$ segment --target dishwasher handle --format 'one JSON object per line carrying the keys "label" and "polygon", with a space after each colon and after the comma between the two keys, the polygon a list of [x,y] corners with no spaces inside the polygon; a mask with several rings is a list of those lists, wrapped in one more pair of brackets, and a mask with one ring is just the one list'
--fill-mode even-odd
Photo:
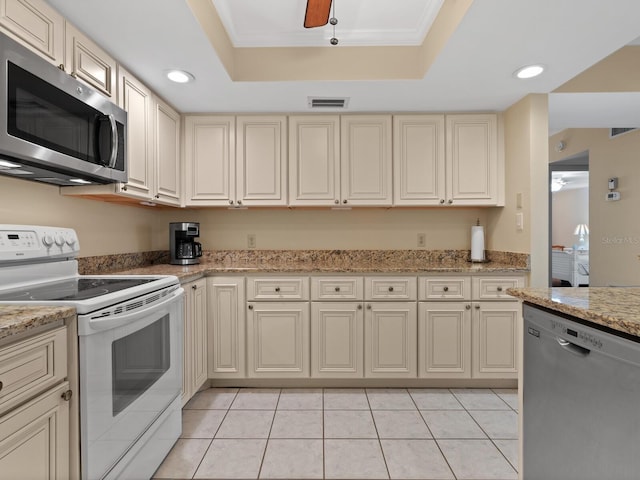
{"label": "dishwasher handle", "polygon": [[590,354],[590,350],[559,337],[556,337],[556,340],[561,347],[570,353],[578,356],[585,357]]}

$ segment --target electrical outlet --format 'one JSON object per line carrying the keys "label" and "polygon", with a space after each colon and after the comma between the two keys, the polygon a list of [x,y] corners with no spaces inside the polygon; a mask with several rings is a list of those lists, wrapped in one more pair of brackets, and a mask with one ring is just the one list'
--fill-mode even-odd
{"label": "electrical outlet", "polygon": [[418,233],[417,238],[417,246],[420,248],[425,248],[426,246],[426,234],[424,233]]}
{"label": "electrical outlet", "polygon": [[256,247],[256,235],[254,234],[248,234],[247,237],[247,245],[249,249],[255,249]]}

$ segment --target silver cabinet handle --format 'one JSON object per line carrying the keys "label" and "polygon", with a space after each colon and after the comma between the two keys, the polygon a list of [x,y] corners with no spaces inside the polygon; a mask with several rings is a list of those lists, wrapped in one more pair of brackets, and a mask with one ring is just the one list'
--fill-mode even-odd
{"label": "silver cabinet handle", "polygon": [[196,290],[198,288],[197,285],[193,285],[191,288],[194,290]]}
{"label": "silver cabinet handle", "polygon": [[62,399],[66,401],[68,401],[70,400],[72,396],[72,391],[70,390],[66,390],[68,391],[63,392],[61,396]]}

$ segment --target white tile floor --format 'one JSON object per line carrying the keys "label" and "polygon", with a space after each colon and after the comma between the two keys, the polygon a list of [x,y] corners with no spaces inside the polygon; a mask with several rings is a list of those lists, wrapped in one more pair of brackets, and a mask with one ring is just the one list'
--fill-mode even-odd
{"label": "white tile floor", "polygon": [[454,389],[240,389],[213,388],[198,393],[183,409],[183,434],[153,477],[159,479],[427,479],[517,480],[517,394],[516,390]]}

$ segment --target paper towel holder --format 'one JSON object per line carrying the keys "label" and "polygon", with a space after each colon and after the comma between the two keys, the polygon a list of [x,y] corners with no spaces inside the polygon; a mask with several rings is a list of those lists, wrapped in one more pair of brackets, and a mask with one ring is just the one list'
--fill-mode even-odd
{"label": "paper towel holder", "polygon": [[[471,248],[469,252],[469,262],[474,263],[488,263],[489,261],[486,254],[487,250],[484,247],[484,229],[480,225],[480,221],[478,217],[476,225],[471,227],[472,244]],[[482,236],[481,240],[482,252],[482,258],[473,258],[474,245],[473,247],[474,242],[473,238],[474,236],[474,232],[479,226]]]}

